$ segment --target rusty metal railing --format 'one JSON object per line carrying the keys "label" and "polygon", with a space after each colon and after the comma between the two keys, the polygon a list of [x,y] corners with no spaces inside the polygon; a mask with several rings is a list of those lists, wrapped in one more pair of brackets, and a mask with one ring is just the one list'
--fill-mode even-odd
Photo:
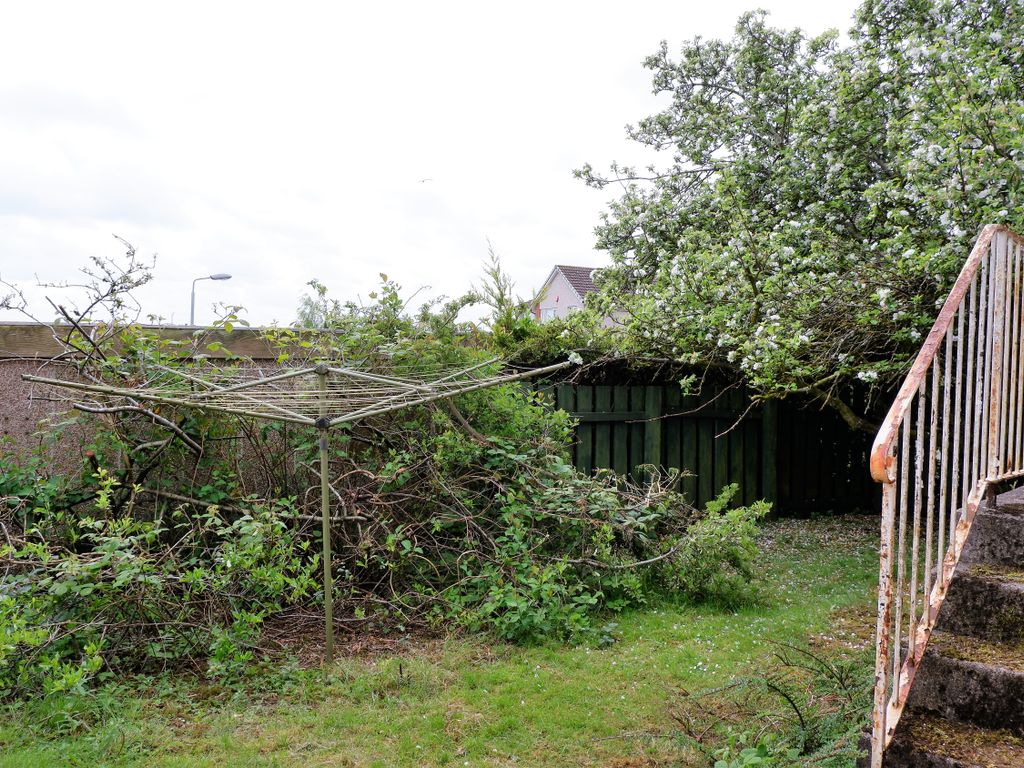
{"label": "rusty metal railing", "polygon": [[1020,421],[1024,406],[1024,355],[1022,349],[1024,238],[1004,226],[985,226],[901,388],[875,440],[871,457],[871,476],[882,485],[882,518],[871,767],[881,768],[884,751],[893,736],[979,504],[999,482],[1024,475],[1024,430]]}

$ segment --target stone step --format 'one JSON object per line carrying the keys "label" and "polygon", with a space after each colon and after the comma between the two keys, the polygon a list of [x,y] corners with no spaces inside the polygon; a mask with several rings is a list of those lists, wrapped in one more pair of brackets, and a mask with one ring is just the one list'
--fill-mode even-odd
{"label": "stone step", "polygon": [[996,507],[999,512],[1011,515],[1024,516],[1024,486],[999,494],[996,499]]}
{"label": "stone step", "polygon": [[995,507],[979,509],[910,695],[895,737],[885,756],[886,768],[1024,768],[1024,487],[997,496]]}
{"label": "stone step", "polygon": [[1019,644],[995,643],[974,637],[934,631],[909,695],[907,706],[911,710],[988,728],[999,728],[1024,736],[1024,647]]}
{"label": "stone step", "polygon": [[[1024,740],[1007,731],[986,729],[908,710],[901,719],[894,738],[885,754],[884,764],[886,768],[1019,768],[1024,765]],[[862,761],[859,765],[868,764]]]}
{"label": "stone step", "polygon": [[1013,643],[1024,641],[1024,571],[1004,566],[984,564],[961,564],[957,568],[939,615],[936,629],[954,634],[975,636],[996,642]]}
{"label": "stone step", "polygon": [[1021,503],[1021,515],[1008,513],[1006,506],[995,509],[978,509],[960,560],[961,564],[984,564],[1014,567],[1024,569],[1024,503]]}

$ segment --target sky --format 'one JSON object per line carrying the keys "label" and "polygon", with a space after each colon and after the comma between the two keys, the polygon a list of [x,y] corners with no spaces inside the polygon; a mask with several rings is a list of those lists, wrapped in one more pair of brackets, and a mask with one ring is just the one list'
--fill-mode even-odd
{"label": "sky", "polygon": [[729,38],[738,15],[757,6],[767,9],[775,26],[847,30],[857,3],[847,0],[587,1],[318,3],[314,2],[41,2],[5,3],[0,31],[0,279],[22,286],[37,317],[54,318],[45,297],[72,305],[82,297],[78,288],[38,288],[39,283],[72,283],[91,257],[118,257],[124,251],[114,234],[132,243],[141,256],[157,256],[153,281],[136,293],[143,315],[186,324],[193,277],[230,272],[232,280],[197,283],[196,322],[211,322],[217,302],[245,307],[243,316],[254,325],[290,323],[311,278],[325,283],[335,298],[365,302],[384,272],[416,300],[462,294],[479,280],[490,242],[522,295],[533,295],[555,264],[605,266],[608,256],[594,249],[594,228],[614,191],[592,191],[571,174],[587,161],[600,171],[615,160],[634,164],[652,159],[627,140],[624,127],[661,108],[642,62],[665,39],[673,52],[688,38]]}

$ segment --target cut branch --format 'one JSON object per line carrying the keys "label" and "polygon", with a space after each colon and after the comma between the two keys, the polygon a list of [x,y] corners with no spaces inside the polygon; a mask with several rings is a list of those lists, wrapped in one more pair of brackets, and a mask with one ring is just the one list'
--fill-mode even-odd
{"label": "cut branch", "polygon": [[175,423],[143,407],[130,405],[105,407],[90,406],[80,403],[75,403],[73,408],[85,412],[97,414],[106,414],[122,412],[133,412],[146,416],[156,423],[170,430],[196,455],[202,455],[202,447],[191,438]]}

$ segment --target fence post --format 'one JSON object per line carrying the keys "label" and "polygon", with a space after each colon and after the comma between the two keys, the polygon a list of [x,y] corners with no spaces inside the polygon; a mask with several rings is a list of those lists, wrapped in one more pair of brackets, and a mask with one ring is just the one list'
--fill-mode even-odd
{"label": "fence post", "polygon": [[663,387],[659,385],[648,385],[646,389],[645,404],[644,457],[644,463],[656,466],[661,466],[662,442],[662,419]]}
{"label": "fence post", "polygon": [[[574,393],[574,386],[566,384],[557,384],[554,390],[554,396],[555,407],[571,414],[575,410]],[[572,445],[570,449],[570,456],[573,466],[578,467],[578,453],[576,443],[576,436],[577,430],[573,430],[573,436]]]}
{"label": "fence post", "polygon": [[762,474],[762,497],[772,503],[772,515],[778,514],[778,467],[777,458],[778,436],[778,401],[774,399],[765,401],[762,407],[762,448],[761,452]]}

